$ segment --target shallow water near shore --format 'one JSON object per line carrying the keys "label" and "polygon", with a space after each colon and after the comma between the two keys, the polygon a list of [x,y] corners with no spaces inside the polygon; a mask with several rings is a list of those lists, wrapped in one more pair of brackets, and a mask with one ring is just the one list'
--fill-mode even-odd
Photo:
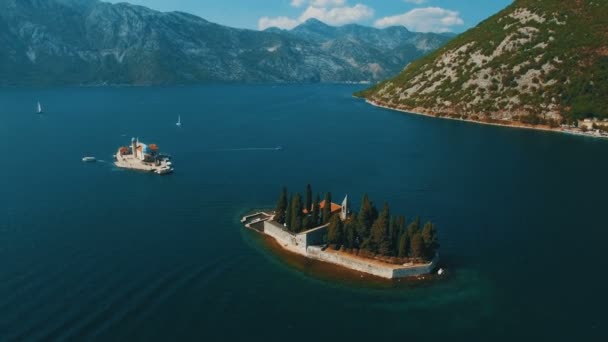
{"label": "shallow water near shore", "polygon": [[[608,173],[608,141],[544,132],[503,128],[403,114],[369,106],[350,95],[361,86],[328,85],[286,86],[205,85],[193,87],[8,89],[0,90],[0,143],[5,152],[0,162],[0,340],[71,339],[129,340],[271,340],[310,341],[310,336],[344,340],[397,339],[454,340],[604,340],[605,277],[604,245],[608,238],[605,210],[608,183],[601,179]],[[348,193],[356,208],[364,191],[379,205],[388,200],[394,214],[419,215],[436,223],[441,236],[441,259],[449,274],[443,279],[407,284],[376,285],[300,267],[277,257],[254,233],[243,230],[238,217],[252,208],[274,207],[282,185],[301,192],[309,182],[315,191],[330,191],[338,200]],[[87,154],[109,162],[118,146],[127,144],[133,135],[173,156],[176,172],[168,177],[117,170],[110,162],[85,164],[80,159]],[[43,116],[34,113],[37,100],[46,108]],[[174,126],[180,114],[183,127]]]}

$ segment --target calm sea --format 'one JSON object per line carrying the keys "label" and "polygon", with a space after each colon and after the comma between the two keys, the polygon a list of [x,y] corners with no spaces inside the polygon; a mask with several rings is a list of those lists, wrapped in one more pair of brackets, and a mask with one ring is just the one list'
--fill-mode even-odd
{"label": "calm sea", "polygon": [[[350,96],[360,87],[331,85],[295,86],[210,85],[193,87],[1,89],[0,100],[0,340],[272,340],[305,341],[332,339],[344,341],[431,340],[493,341],[500,340],[592,341],[606,339],[606,276],[608,141],[533,131],[484,126],[397,113],[372,107]],[[394,212],[433,220],[441,231],[441,255],[449,276],[430,282],[382,286],[326,278],[294,269],[269,252],[254,234],[241,229],[239,215],[253,208],[274,206],[282,185],[301,192],[309,182],[315,191],[331,191],[338,200],[348,193],[356,206],[365,191],[380,205],[387,200]],[[155,144],[174,158],[175,174],[166,177],[116,170],[111,163],[112,154],[133,137]],[[80,162],[86,154],[102,160],[94,165]],[[34,114],[37,100],[46,108],[42,117]],[[183,128],[174,126],[180,114]]]}

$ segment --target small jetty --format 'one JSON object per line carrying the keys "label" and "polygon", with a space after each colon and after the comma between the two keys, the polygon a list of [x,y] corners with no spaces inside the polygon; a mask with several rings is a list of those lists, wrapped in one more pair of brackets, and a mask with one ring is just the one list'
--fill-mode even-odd
{"label": "small jetty", "polygon": [[121,168],[147,172],[153,172],[160,175],[168,174],[173,172],[172,163],[170,157],[159,153],[159,149],[157,145],[153,144],[148,145],[139,141],[140,139],[132,138],[130,146],[123,146],[118,149],[115,156],[115,166]]}

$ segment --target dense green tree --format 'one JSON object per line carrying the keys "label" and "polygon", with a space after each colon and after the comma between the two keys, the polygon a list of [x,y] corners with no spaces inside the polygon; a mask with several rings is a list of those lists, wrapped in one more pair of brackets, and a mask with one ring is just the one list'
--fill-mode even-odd
{"label": "dense green tree", "polygon": [[305,195],[305,202],[304,207],[308,213],[309,212],[310,212],[312,208],[312,189],[310,184],[307,184]]}
{"label": "dense green tree", "polygon": [[311,220],[312,227],[316,227],[320,225],[320,197],[317,193],[315,200],[313,204]]}
{"label": "dense green tree", "polygon": [[405,232],[403,232],[400,237],[398,247],[398,257],[403,258],[408,256],[410,240],[408,236]]}
{"label": "dense green tree", "polygon": [[286,219],[287,203],[287,191],[286,187],[283,187],[282,191],[275,210],[275,221],[281,224],[284,224]]}
{"label": "dense green tree", "polygon": [[295,233],[298,233],[302,231],[303,209],[303,205],[301,195],[298,193],[296,193],[293,198],[292,202],[291,213],[291,223],[290,230]]}
{"label": "dense green tree", "polygon": [[311,221],[311,215],[305,214],[307,215],[303,215],[302,224],[302,228],[305,230],[309,229],[313,227],[313,225]]}
{"label": "dense green tree", "polygon": [[425,248],[425,257],[429,258],[433,258],[439,246],[438,238],[438,234],[434,226],[431,222],[427,222],[424,226],[421,235],[422,236]]}
{"label": "dense green tree", "polygon": [[422,258],[424,255],[424,242],[422,236],[420,232],[416,232],[412,237],[410,243],[410,253],[412,258],[417,259]]}
{"label": "dense green tree", "polygon": [[420,232],[420,218],[418,217],[408,225],[407,230],[408,237],[409,237],[411,241],[412,239],[415,234]]}
{"label": "dense green tree", "polygon": [[332,201],[330,192],[327,192],[325,196],[324,202],[325,202],[323,209],[322,216],[322,223],[325,224],[329,222],[331,217],[331,205]]}
{"label": "dense green tree", "polygon": [[293,196],[293,194],[291,194],[289,198],[289,200],[286,209],[285,226],[289,229],[291,229],[292,217]]}
{"label": "dense green tree", "polygon": [[357,239],[356,224],[356,220],[350,219],[344,223],[344,243],[345,247],[350,249],[355,248],[357,247],[356,243]]}
{"label": "dense green tree", "polygon": [[358,230],[358,234],[361,240],[367,240],[370,235],[371,228],[376,218],[374,214],[375,210],[373,204],[369,199],[368,195],[364,193],[361,203],[361,207],[357,217],[358,222],[357,226]]}
{"label": "dense green tree", "polygon": [[368,245],[368,249],[372,252],[387,256],[391,254],[391,240],[389,235],[390,215],[390,210],[388,204],[385,204],[378,218],[372,226],[370,243]]}
{"label": "dense green tree", "polygon": [[328,228],[327,239],[328,244],[333,245],[338,249],[340,245],[342,245],[344,241],[344,237],[343,224],[339,216],[337,215],[333,215],[330,220]]}

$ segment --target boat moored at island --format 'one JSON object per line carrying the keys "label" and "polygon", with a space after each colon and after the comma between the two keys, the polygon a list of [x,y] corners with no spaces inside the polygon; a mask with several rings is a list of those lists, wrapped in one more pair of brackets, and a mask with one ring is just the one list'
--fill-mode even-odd
{"label": "boat moored at island", "polygon": [[119,148],[115,156],[115,165],[120,168],[142,171],[149,172],[153,172],[159,175],[164,175],[172,173],[173,171],[172,163],[170,157],[159,153],[159,149],[157,145],[153,144],[148,145],[139,141],[139,139],[132,138],[130,146],[124,146]]}

